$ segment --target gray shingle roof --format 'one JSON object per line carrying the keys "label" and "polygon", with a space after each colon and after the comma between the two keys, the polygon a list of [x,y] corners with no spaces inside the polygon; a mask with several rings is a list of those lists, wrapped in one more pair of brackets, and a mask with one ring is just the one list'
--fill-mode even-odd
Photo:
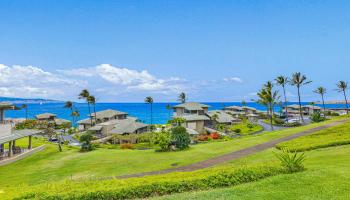
{"label": "gray shingle roof", "polygon": [[184,108],[188,110],[203,110],[203,108],[208,108],[211,106],[195,102],[185,102],[187,103],[180,104],[173,107],[174,108]]}
{"label": "gray shingle roof", "polygon": [[227,106],[229,107],[225,107],[224,110],[243,110],[243,108],[239,106]]}
{"label": "gray shingle roof", "polygon": [[23,129],[25,130],[16,130],[12,133],[7,135],[4,135],[0,136],[0,144],[2,144],[10,141],[15,140],[28,136],[36,134],[40,132],[41,131],[35,130]]}
{"label": "gray shingle roof", "polygon": [[[126,113],[121,111],[109,109],[105,110],[97,112],[96,113],[96,118],[99,119],[107,118],[111,118],[118,115],[124,115],[128,113]],[[95,117],[95,113],[91,113],[91,116]]]}
{"label": "gray shingle roof", "polygon": [[206,120],[210,120],[210,118],[205,115],[189,114],[190,115],[187,115],[177,116],[184,119],[187,121],[199,121]]}
{"label": "gray shingle roof", "polygon": [[0,109],[14,109],[15,107],[12,103],[6,102],[0,102]]}
{"label": "gray shingle roof", "polygon": [[[76,123],[81,124],[90,124],[91,122],[90,118],[87,118],[85,119],[80,120]],[[94,120],[93,121],[94,123]]]}
{"label": "gray shingle roof", "polygon": [[50,113],[41,113],[43,114],[39,114],[35,116],[37,119],[47,119],[51,117],[56,117],[56,114]]}
{"label": "gray shingle roof", "polygon": [[128,118],[127,119],[119,120],[115,120],[116,124],[115,124],[113,129],[109,131],[109,133],[114,134],[135,133],[133,132],[135,132],[139,129],[147,127],[149,125],[133,120],[135,119]]}
{"label": "gray shingle roof", "polygon": [[215,110],[208,112],[208,115],[212,118],[215,114],[219,117],[216,120],[217,122],[222,123],[229,123],[235,121],[239,120],[238,119],[233,117],[232,116],[228,114],[223,111],[218,110]]}

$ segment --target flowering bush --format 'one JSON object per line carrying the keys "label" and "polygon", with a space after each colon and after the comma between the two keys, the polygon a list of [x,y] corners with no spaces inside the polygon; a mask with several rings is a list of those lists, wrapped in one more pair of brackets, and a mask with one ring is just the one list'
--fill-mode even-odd
{"label": "flowering bush", "polygon": [[208,136],[211,138],[215,140],[218,139],[220,139],[220,134],[216,133],[212,133]]}
{"label": "flowering bush", "polygon": [[200,134],[202,135],[198,135],[197,137],[198,141],[207,141],[209,137],[207,136],[209,135]]}

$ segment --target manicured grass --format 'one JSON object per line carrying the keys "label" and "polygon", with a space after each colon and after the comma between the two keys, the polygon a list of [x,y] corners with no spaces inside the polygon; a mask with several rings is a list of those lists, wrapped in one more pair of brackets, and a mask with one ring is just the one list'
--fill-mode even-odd
{"label": "manicured grass", "polygon": [[263,127],[261,125],[257,124],[252,124],[253,126],[252,128],[248,128],[248,123],[238,123],[240,124],[235,124],[230,127],[229,129],[232,131],[236,130],[234,129],[239,129],[242,131],[238,134],[243,135],[247,135],[258,132],[263,130]]}
{"label": "manicured grass", "polygon": [[[341,200],[350,198],[350,193],[347,186],[350,180],[350,175],[349,171],[350,165],[350,145],[343,145],[345,146],[332,147],[310,151],[306,153],[307,158],[305,164],[306,170],[295,174],[279,175],[271,177],[255,182],[248,183],[232,187],[202,191],[184,193],[154,198],[163,200],[170,199],[184,200],[191,199],[205,200],[214,199],[277,199],[275,200],[284,199],[288,200],[301,199],[337,199]],[[242,159],[236,160],[221,166],[222,167],[237,166],[235,167],[264,163],[276,164],[276,160],[272,153],[275,149],[270,149]]]}
{"label": "manicured grass", "polygon": [[348,122],[348,123],[334,127],[323,130],[320,131],[313,134],[301,137],[294,140],[288,141],[277,145],[277,148],[281,149],[282,148],[287,148],[292,151],[305,151],[315,149],[341,145],[350,144],[350,122]]}
{"label": "manicured grass", "polygon": [[237,150],[274,139],[276,139],[331,122],[327,121],[319,124],[312,124],[307,126],[256,135],[247,136],[228,141],[216,142],[194,145],[189,150],[177,152],[156,152],[153,150],[130,150],[108,149],[101,148],[91,152],[84,153],[80,153],[78,149],[65,147],[63,152],[58,152],[56,145],[48,144],[45,150],[29,157],[9,165],[0,167],[0,183],[1,187],[15,187],[21,184],[34,184],[71,179],[94,177],[106,177],[141,172],[165,169],[188,164],[206,159]]}

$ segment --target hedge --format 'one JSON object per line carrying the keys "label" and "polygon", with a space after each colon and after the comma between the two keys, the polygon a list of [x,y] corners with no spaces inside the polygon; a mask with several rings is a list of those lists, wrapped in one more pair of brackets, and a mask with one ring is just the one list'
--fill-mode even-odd
{"label": "hedge", "polygon": [[237,169],[212,170],[201,172],[192,172],[174,173],[168,175],[128,179],[124,180],[117,179],[97,181],[92,180],[80,182],[74,181],[67,181],[63,183],[55,184],[49,184],[30,187],[21,189],[23,193],[13,199],[42,199],[53,200],[92,199],[126,199],[143,198],[197,190],[201,190],[224,187],[233,186],[244,183],[256,181],[271,176],[288,173],[287,170],[281,167],[273,166],[259,166],[257,167],[245,167]]}

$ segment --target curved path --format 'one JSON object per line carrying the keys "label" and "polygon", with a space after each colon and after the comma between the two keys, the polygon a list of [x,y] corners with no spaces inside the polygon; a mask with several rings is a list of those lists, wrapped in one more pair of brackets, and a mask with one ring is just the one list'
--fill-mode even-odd
{"label": "curved path", "polygon": [[345,119],[339,121],[333,122],[328,124],[313,128],[291,135],[278,139],[259,144],[251,147],[246,148],[233,152],[202,161],[188,165],[175,168],[168,169],[148,172],[139,173],[119,176],[115,177],[121,179],[137,177],[141,177],[151,175],[156,175],[169,173],[174,172],[184,172],[193,171],[206,168],[233,160],[245,157],[258,152],[274,147],[276,144],[294,139],[303,136],[308,135],[321,130],[345,123],[346,122],[350,121],[349,119]]}

